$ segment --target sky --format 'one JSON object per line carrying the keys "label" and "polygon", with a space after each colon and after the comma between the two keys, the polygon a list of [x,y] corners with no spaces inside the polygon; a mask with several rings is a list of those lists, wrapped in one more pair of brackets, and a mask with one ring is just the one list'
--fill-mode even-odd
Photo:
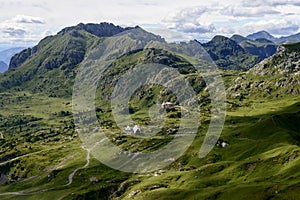
{"label": "sky", "polygon": [[222,35],[229,36],[236,34],[247,35],[261,30],[265,30],[276,36],[282,36],[294,34],[300,32],[300,0],[209,0],[154,0],[150,1],[146,0],[49,0],[0,0],[0,49],[19,46],[34,46],[40,40],[46,36],[55,34],[64,27],[75,25],[79,23],[91,23],[110,22],[116,25],[127,26],[134,26],[138,25],[149,31],[160,35],[168,41],[181,41],[195,39],[202,41],[210,40],[214,35]]}

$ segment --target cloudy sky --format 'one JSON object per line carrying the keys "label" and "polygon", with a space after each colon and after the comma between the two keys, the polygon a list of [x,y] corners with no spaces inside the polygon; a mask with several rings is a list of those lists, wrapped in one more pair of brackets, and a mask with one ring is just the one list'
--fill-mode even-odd
{"label": "cloudy sky", "polygon": [[205,0],[123,0],[74,0],[70,1],[56,0],[0,0],[0,49],[16,46],[31,46],[36,44],[39,40],[48,35],[54,34],[64,27],[77,24],[81,22],[85,23],[92,22],[98,23],[105,21],[124,26],[132,26],[139,25],[145,29],[163,36],[169,41],[189,40],[190,39],[207,40],[217,34],[229,36],[235,33],[245,35],[262,30],[265,30],[276,36],[287,35],[294,34],[300,32],[300,0],[213,0],[209,1]]}

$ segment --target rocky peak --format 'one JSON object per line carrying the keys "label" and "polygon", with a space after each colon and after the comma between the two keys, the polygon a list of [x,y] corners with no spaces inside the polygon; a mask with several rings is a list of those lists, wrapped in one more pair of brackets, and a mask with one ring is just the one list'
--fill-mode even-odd
{"label": "rocky peak", "polygon": [[103,22],[98,24],[91,23],[85,24],[81,23],[75,26],[73,26],[65,28],[59,32],[57,33],[60,34],[64,34],[71,31],[76,30],[84,30],[90,33],[99,37],[110,37],[114,35],[118,34],[126,30],[134,29],[130,27],[128,28],[123,28],[119,26],[115,26],[114,24],[105,22]]}
{"label": "rocky peak", "polygon": [[14,69],[18,67],[24,63],[32,54],[32,50],[33,49],[30,48],[26,49],[22,51],[21,52],[16,54],[12,57],[9,65],[9,69]]}

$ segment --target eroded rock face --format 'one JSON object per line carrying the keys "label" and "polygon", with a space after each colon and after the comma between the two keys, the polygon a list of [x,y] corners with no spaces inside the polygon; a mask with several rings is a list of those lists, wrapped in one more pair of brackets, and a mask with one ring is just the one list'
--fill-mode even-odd
{"label": "eroded rock face", "polygon": [[300,68],[300,52],[298,51],[289,51],[286,47],[282,46],[278,46],[277,53],[272,56],[271,57],[266,59],[260,63],[254,68],[250,70],[250,74],[251,72],[255,74],[264,76],[265,75],[271,75],[282,74],[286,73],[293,74],[299,72]]}
{"label": "eroded rock face", "polygon": [[64,28],[66,29],[61,30],[58,34],[63,34],[70,31],[75,30],[79,30],[81,29],[86,31],[90,33],[99,37],[110,37],[117,34],[129,29],[131,28],[123,28],[119,26],[115,26],[114,24],[110,23],[102,22],[104,23],[96,24],[91,23],[85,24],[81,23],[75,26]]}
{"label": "eroded rock face", "polygon": [[284,46],[279,46],[276,53],[272,56],[264,60],[251,69],[242,76],[234,80],[234,85],[227,90],[229,97],[236,98],[238,97],[256,93],[260,93],[264,95],[271,95],[273,91],[277,94],[300,94],[300,43],[297,44]]}
{"label": "eroded rock face", "polygon": [[20,66],[28,59],[29,59],[32,54],[32,50],[33,49],[30,48],[26,49],[17,54],[16,54],[12,57],[9,65],[9,69],[14,69]]}

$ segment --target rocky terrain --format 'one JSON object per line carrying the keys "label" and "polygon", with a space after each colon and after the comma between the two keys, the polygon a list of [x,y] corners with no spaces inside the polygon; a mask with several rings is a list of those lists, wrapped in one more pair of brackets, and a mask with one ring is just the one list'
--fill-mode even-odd
{"label": "rocky terrain", "polygon": [[283,45],[278,47],[276,54],[264,60],[251,69],[246,73],[240,77],[235,80],[235,85],[229,88],[229,94],[232,94],[237,97],[248,96],[258,94],[263,95],[276,96],[292,94],[296,95],[300,93],[300,43],[295,43],[297,44]]}

